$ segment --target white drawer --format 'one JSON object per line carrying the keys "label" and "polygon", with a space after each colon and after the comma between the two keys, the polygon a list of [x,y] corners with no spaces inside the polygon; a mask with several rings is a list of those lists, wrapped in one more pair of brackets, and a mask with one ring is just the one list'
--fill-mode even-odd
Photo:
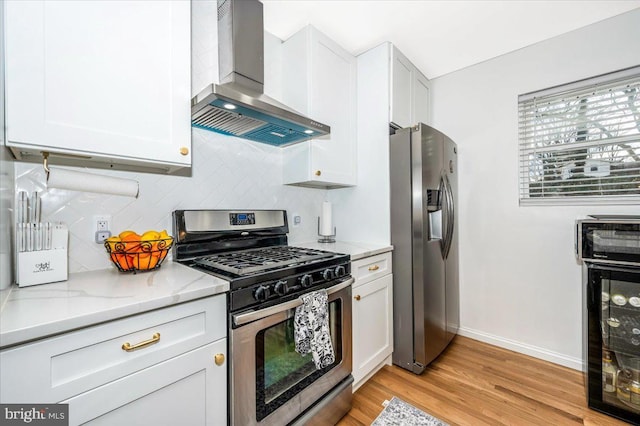
{"label": "white drawer", "polygon": [[[0,385],[1,403],[18,403],[28,401],[51,403],[60,401],[219,339],[227,336],[226,311],[226,296],[224,294],[169,307],[87,328],[5,350],[0,353],[0,367],[2,371],[2,381]],[[152,339],[150,343],[132,351],[125,351],[123,344],[135,345]],[[160,338],[153,339],[154,334]]]}
{"label": "white drawer", "polygon": [[354,288],[392,272],[392,267],[391,252],[385,253],[360,259],[352,262],[352,274],[355,279]]}

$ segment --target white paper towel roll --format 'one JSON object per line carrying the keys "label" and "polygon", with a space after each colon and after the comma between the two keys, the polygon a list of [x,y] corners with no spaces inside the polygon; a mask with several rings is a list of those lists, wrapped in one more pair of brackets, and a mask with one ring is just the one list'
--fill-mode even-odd
{"label": "white paper towel roll", "polygon": [[50,167],[47,179],[47,188],[54,188],[78,191],[137,197],[139,192],[139,183],[134,180],[93,174]]}
{"label": "white paper towel roll", "polygon": [[326,202],[326,201],[322,203],[322,208],[320,220],[320,235],[325,236],[332,236],[334,233],[334,229],[332,219],[332,206],[331,202]]}

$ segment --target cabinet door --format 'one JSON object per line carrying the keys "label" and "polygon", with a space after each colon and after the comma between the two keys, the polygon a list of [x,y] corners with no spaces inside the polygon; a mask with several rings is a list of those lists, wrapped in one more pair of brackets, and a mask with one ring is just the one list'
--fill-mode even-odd
{"label": "cabinet door", "polygon": [[392,353],[393,348],[392,305],[392,274],[390,274],[370,282],[353,288],[353,373],[355,386]]}
{"label": "cabinet door", "polygon": [[412,102],[412,83],[414,67],[408,59],[396,48],[392,46],[391,61],[391,94],[390,117],[390,122],[398,127],[403,128],[413,125],[411,112]]}
{"label": "cabinet door", "polygon": [[356,89],[357,59],[310,25],[283,42],[283,83],[282,90],[284,103],[316,120],[328,124],[331,128],[331,135],[283,148],[283,183],[303,186],[332,188],[356,185],[356,120],[357,116],[356,101]]}
{"label": "cabinet door", "polygon": [[315,32],[311,69],[312,75],[312,90],[310,114],[314,118],[331,126],[331,134],[327,137],[312,141],[311,165],[312,179],[352,185],[356,183],[355,169],[356,131],[356,79],[357,65],[356,58],[337,45],[322,34]]}
{"label": "cabinet door", "polygon": [[429,124],[431,123],[430,112],[430,84],[427,78],[420,72],[416,68],[415,73],[415,77],[413,81],[413,92],[412,109],[413,117],[411,121],[413,125],[420,123]]}
{"label": "cabinet door", "polygon": [[121,159],[126,162],[155,163],[183,166],[190,166],[190,3],[185,1],[121,2],[98,1],[72,2],[47,0],[28,2],[6,1],[6,58],[7,144],[19,150],[46,151],[80,155],[97,159]]}
{"label": "cabinet door", "polygon": [[[226,338],[225,338],[125,377],[61,402],[69,404],[69,424],[114,425],[205,425],[218,426],[227,424],[227,381]],[[224,361],[218,366],[214,360],[216,356],[224,355]]]}
{"label": "cabinet door", "polygon": [[[0,383],[0,403],[15,403],[31,400],[47,403],[63,400],[101,386],[185,353],[226,336],[226,295],[222,294],[168,307],[62,334],[0,351],[0,369],[2,376]],[[135,344],[151,339],[157,332],[157,341],[139,350],[129,351],[123,350],[123,343]]]}

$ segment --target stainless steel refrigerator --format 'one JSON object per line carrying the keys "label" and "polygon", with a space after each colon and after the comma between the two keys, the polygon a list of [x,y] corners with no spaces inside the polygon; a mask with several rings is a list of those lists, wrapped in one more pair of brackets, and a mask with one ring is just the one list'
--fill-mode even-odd
{"label": "stainless steel refrigerator", "polygon": [[445,349],[458,331],[459,323],[458,223],[457,218],[457,145],[440,131],[421,123],[413,127],[397,130],[390,138],[391,241],[394,248],[392,257],[393,273],[394,341],[393,363],[418,374]]}

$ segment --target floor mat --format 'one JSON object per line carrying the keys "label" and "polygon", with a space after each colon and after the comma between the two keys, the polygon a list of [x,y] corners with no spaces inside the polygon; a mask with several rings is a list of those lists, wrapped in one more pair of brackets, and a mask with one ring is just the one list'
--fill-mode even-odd
{"label": "floor mat", "polygon": [[430,415],[406,402],[398,398],[394,397],[388,402],[385,401],[386,405],[384,409],[374,421],[371,426],[387,426],[391,425],[406,426],[422,425],[433,426],[450,426],[436,417]]}

